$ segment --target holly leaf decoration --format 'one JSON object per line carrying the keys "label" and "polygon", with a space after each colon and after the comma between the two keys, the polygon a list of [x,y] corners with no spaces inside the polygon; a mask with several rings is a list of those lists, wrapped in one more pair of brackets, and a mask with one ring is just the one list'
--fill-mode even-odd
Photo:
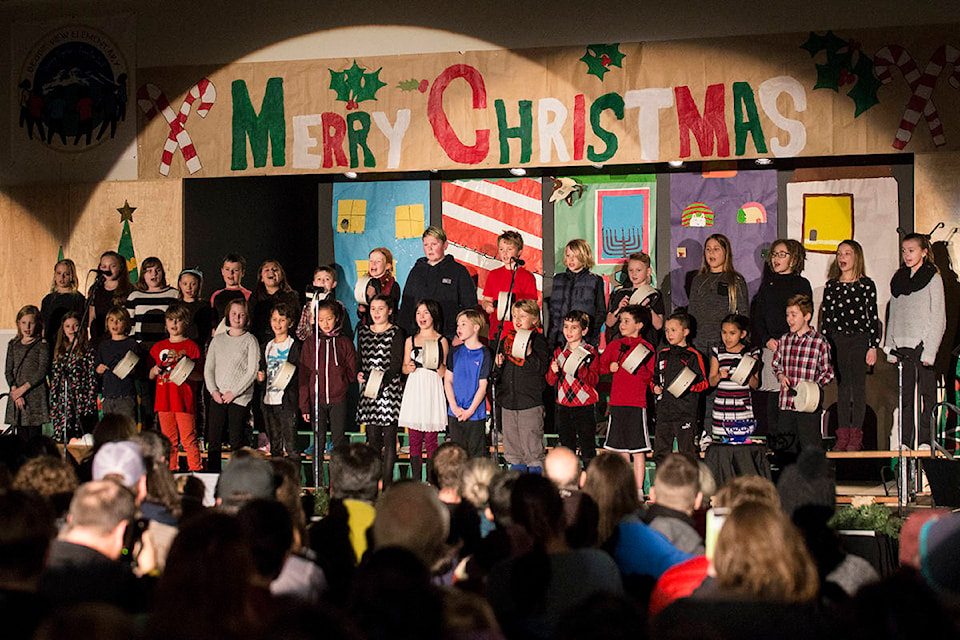
{"label": "holly leaf decoration", "polygon": [[357,109],[360,102],[367,100],[376,100],[376,92],[387,84],[379,79],[379,74],[383,67],[374,72],[368,72],[354,60],[353,65],[349,68],[341,71],[327,70],[331,73],[330,89],[336,93],[338,101],[346,101],[348,110]]}
{"label": "holly leaf decoration", "polygon": [[417,90],[421,82],[417,79],[401,80],[396,88],[398,88],[403,91],[412,91]]}
{"label": "holly leaf decoration", "polygon": [[875,74],[872,60],[861,52],[852,72],[857,78],[856,83],[846,95],[855,101],[855,118],[875,105],[879,103],[878,91],[882,84]]}
{"label": "holly leaf decoration", "polygon": [[817,79],[814,89],[829,89],[839,93],[840,88],[849,84],[853,85],[846,95],[855,102],[855,118],[880,102],[877,93],[881,84],[874,74],[873,60],[861,51],[859,43],[845,40],[828,31],[823,36],[810,32],[808,39],[801,47],[814,57],[825,51],[826,64],[816,63]]}
{"label": "holly leaf decoration", "polygon": [[622,68],[622,61],[625,57],[624,53],[620,52],[619,47],[619,43],[611,44],[591,44],[586,47],[586,53],[579,60],[583,62],[587,65],[587,71],[588,75],[594,75],[602,80],[611,67],[615,67]]}

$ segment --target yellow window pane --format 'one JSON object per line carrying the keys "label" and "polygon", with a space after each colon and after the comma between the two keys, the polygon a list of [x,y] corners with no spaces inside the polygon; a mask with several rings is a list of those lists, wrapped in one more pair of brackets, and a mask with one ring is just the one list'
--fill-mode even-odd
{"label": "yellow window pane", "polygon": [[842,241],[854,237],[854,223],[853,194],[805,194],[804,199],[803,230],[803,245],[807,251],[822,253],[834,253]]}
{"label": "yellow window pane", "polygon": [[342,233],[355,233],[362,234],[365,229],[365,222],[367,201],[363,200],[338,200],[338,209],[337,232]]}
{"label": "yellow window pane", "polygon": [[424,207],[421,203],[411,205],[403,205],[395,207],[396,233],[396,238],[414,238],[419,237],[423,234],[424,228]]}

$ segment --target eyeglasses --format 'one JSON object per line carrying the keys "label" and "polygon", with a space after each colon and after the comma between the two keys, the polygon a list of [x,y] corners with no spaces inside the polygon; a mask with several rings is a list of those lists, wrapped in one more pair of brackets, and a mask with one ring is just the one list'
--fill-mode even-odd
{"label": "eyeglasses", "polygon": [[785,258],[790,256],[791,254],[788,252],[783,251],[779,251],[777,252],[772,252],[770,255],[775,258]]}

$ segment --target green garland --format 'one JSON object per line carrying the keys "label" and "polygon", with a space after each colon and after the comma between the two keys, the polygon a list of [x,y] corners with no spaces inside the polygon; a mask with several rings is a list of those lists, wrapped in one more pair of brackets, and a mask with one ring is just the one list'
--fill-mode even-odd
{"label": "green garland", "polygon": [[895,539],[899,538],[901,528],[903,524],[903,519],[895,515],[888,509],[879,504],[874,503],[860,507],[846,506],[838,509],[829,524],[836,530],[871,530],[888,536]]}

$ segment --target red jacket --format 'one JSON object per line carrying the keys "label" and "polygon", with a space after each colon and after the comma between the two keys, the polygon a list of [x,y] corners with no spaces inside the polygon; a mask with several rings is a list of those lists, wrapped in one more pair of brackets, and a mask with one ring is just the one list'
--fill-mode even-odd
{"label": "red jacket", "polygon": [[314,336],[308,336],[302,346],[298,373],[299,381],[301,413],[308,414],[312,412],[315,381],[318,377],[319,404],[326,405],[345,401],[348,385],[356,379],[357,374],[355,349],[351,341],[345,336],[337,334],[332,335],[322,334],[319,343],[319,368],[317,365],[315,340]]}
{"label": "red jacket", "polygon": [[623,337],[608,344],[599,361],[599,374],[605,374],[610,372],[610,365],[615,362],[620,365],[637,344],[643,344],[651,351],[650,356],[632,375],[621,366],[613,375],[610,399],[610,406],[624,406],[645,408],[647,404],[647,390],[650,386],[653,379],[654,369],[655,351],[651,345],[640,337],[633,338]]}

